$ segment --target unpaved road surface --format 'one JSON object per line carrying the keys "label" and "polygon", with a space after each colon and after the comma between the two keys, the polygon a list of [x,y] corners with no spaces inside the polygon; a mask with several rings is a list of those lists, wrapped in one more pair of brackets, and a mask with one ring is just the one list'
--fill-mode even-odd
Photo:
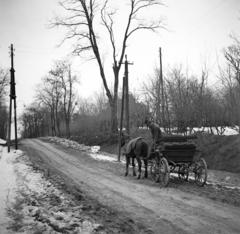
{"label": "unpaved road surface", "polygon": [[137,225],[146,227],[142,233],[201,233],[208,234],[222,233],[227,234],[233,233],[240,234],[240,209],[237,207],[193,194],[184,192],[176,188],[160,188],[152,182],[145,180],[138,180],[128,177],[124,177],[122,170],[122,175],[118,175],[111,170],[111,162],[107,167],[101,166],[102,162],[94,163],[96,162],[85,154],[78,151],[68,149],[35,139],[27,139],[22,141],[22,148],[30,157],[34,156],[46,164],[54,168],[62,174],[73,181],[78,188],[104,205],[110,207],[118,212],[122,213],[128,222],[132,222]]}

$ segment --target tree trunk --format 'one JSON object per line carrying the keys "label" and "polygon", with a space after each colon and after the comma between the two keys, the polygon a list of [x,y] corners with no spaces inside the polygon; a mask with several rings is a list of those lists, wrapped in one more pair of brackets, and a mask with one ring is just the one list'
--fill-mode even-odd
{"label": "tree trunk", "polygon": [[56,136],[56,129],[55,122],[54,111],[55,110],[51,109],[51,124],[52,136]]}
{"label": "tree trunk", "polygon": [[65,119],[66,129],[66,134],[67,138],[70,138],[71,135],[70,130],[70,120],[67,116]]}
{"label": "tree trunk", "polygon": [[56,130],[56,134],[59,138],[61,136],[60,125],[60,119],[58,113],[58,106],[57,108],[58,103],[57,102],[55,109],[55,122]]}
{"label": "tree trunk", "polygon": [[60,123],[60,119],[57,117],[56,121],[57,129],[57,136],[60,137],[61,137]]}
{"label": "tree trunk", "polygon": [[110,102],[111,114],[111,133],[114,134],[118,132],[118,127],[117,112],[117,100],[112,100],[114,101]]}
{"label": "tree trunk", "polygon": [[112,101],[110,102],[111,112],[111,134],[116,135],[114,134],[118,133],[118,125],[117,110],[118,98],[118,94],[119,76],[120,66],[115,66],[113,67],[114,79],[114,93]]}

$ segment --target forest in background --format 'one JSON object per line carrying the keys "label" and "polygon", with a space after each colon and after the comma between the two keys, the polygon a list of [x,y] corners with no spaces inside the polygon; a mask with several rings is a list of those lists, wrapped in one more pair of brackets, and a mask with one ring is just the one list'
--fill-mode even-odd
{"label": "forest in background", "polygon": [[[142,92],[137,94],[130,93],[129,97],[131,133],[135,129],[144,126],[144,122],[146,118],[151,118],[161,126],[169,134],[176,133],[191,134],[194,127],[207,127],[220,135],[224,134],[224,129],[228,126],[239,130],[240,112],[240,80],[239,75],[240,53],[240,42],[235,38],[233,38],[233,44],[224,49],[225,65],[224,67],[219,68],[218,84],[215,88],[208,85],[208,68],[204,65],[201,74],[196,74],[190,75],[186,72],[184,72],[181,66],[175,67],[164,74],[164,103],[162,102],[161,87],[159,76],[159,69],[155,69],[152,73],[153,74],[148,81],[142,84]],[[37,87],[34,102],[25,108],[24,112],[20,117],[23,137],[39,137],[48,135],[66,137],[77,136],[83,139],[92,138],[101,141],[105,141],[112,139],[110,117],[110,106],[103,89],[94,95],[90,100],[79,96],[75,87],[80,83],[79,77],[72,72],[71,65],[68,61],[60,60],[55,62],[52,68]],[[8,75],[8,71],[1,69],[1,103],[1,124],[0,128],[1,138],[6,138],[7,108]],[[118,121],[120,112],[121,100],[118,97]]]}
{"label": "forest in background", "polygon": [[[239,75],[240,53],[240,43],[237,38],[233,38],[233,44],[224,49],[225,65],[224,67],[219,68],[218,84],[215,88],[208,85],[208,68],[204,65],[201,74],[196,74],[190,75],[186,72],[184,72],[181,66],[175,67],[164,74],[164,103],[162,102],[161,87],[159,76],[159,69],[155,69],[148,81],[142,84],[142,92],[137,94],[130,93],[129,98],[131,131],[137,128],[144,126],[145,119],[150,117],[162,127],[167,134],[178,133],[192,133],[193,127],[207,127],[222,135],[226,126],[239,129],[240,121],[240,79]],[[97,138],[104,141],[112,139],[110,117],[111,110],[107,99],[103,89],[94,95],[90,100],[79,96],[75,86],[80,83],[79,77],[72,72],[71,65],[68,61],[60,60],[55,62],[52,68],[37,87],[34,102],[25,108],[24,113],[19,117],[22,127],[22,137],[37,137],[49,135],[66,137],[77,136],[84,138]],[[1,79],[0,86],[0,109],[1,113],[0,137],[6,139],[7,119],[7,95],[9,88],[9,72],[5,69],[0,69],[0,75]],[[118,121],[120,112],[121,100],[118,97]]]}

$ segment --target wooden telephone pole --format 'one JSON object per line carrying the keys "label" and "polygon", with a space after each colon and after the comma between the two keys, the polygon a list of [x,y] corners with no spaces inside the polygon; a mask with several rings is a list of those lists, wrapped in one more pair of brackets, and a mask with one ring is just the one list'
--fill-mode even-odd
{"label": "wooden telephone pole", "polygon": [[129,84],[128,73],[129,75],[128,69],[128,65],[133,65],[133,63],[128,62],[127,57],[127,55],[125,55],[125,64],[124,62],[125,68],[125,104],[126,102],[125,109],[125,115],[126,127],[126,131],[129,137],[130,133],[130,125],[129,121],[130,123],[129,107]]}
{"label": "wooden telephone pole", "polygon": [[162,125],[165,130],[165,105],[164,90],[163,78],[162,67],[162,55],[161,46],[159,49],[159,55],[160,67],[160,71],[159,75],[161,90],[161,99],[162,115]]}
{"label": "wooden telephone pole", "polygon": [[123,79],[122,94],[122,100],[121,109],[120,122],[119,141],[118,162],[119,160],[120,162],[121,150],[121,144],[122,130],[123,124],[124,106],[124,102],[125,104],[125,113],[126,129],[128,137],[130,134],[129,113],[129,90],[128,73],[128,65],[133,65],[133,63],[128,62],[127,57],[127,55],[125,55],[125,60],[124,64],[125,66],[125,70]]}
{"label": "wooden telephone pole", "polygon": [[8,152],[10,152],[11,138],[11,129],[12,111],[12,99],[14,102],[14,118],[15,136],[15,149],[18,149],[17,131],[17,120],[16,105],[16,101],[15,78],[14,62],[13,57],[14,59],[14,53],[13,44],[11,44],[10,51],[11,61],[10,78],[11,76],[10,85],[10,99],[9,114],[8,131]]}
{"label": "wooden telephone pole", "polygon": [[123,79],[122,92],[122,99],[121,108],[120,123],[119,138],[119,147],[118,156],[118,160],[120,163],[121,151],[121,147],[122,131],[123,119],[124,107],[124,103],[125,89],[125,85],[126,79],[124,75]]}

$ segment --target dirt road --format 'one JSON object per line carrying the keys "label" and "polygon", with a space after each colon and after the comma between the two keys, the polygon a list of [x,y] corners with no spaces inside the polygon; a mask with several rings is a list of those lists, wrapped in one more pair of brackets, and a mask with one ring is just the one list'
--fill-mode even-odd
{"label": "dirt road", "polygon": [[[95,163],[93,159],[78,151],[71,150],[67,150],[62,147],[58,146],[35,139],[27,139],[22,141],[22,148],[31,158],[31,155],[42,160],[46,164],[50,165],[74,181],[77,186],[99,202],[125,214],[129,221],[133,220],[137,224],[141,224],[148,228],[144,232],[148,229],[149,233],[202,233],[206,234],[221,233],[227,234],[234,233],[240,233],[240,208],[236,207],[192,194],[183,192],[175,188],[166,188],[162,189],[149,182],[140,182],[134,179],[128,177],[126,178],[121,175],[117,175],[100,163]],[[110,162],[107,167],[111,168]]]}

